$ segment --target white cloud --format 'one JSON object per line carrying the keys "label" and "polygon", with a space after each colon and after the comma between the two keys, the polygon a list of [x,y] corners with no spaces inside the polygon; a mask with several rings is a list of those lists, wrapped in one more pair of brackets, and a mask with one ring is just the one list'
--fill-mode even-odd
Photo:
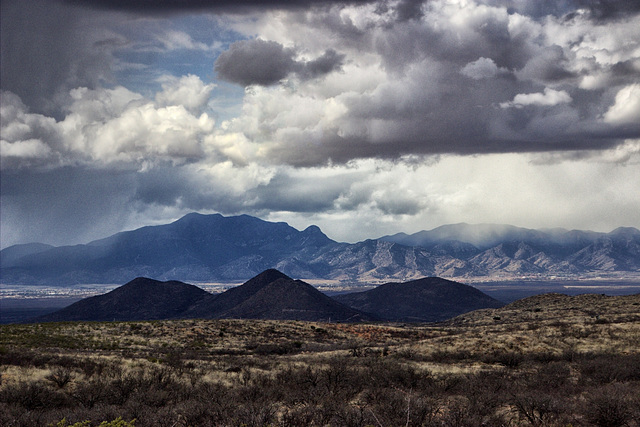
{"label": "white cloud", "polygon": [[478,80],[495,77],[499,71],[498,67],[492,59],[482,57],[474,61],[467,64],[462,68],[461,73],[466,76],[475,80]]}
{"label": "white cloud", "polygon": [[557,91],[549,88],[545,88],[543,93],[536,93],[520,94],[516,95],[512,101],[499,104],[503,108],[515,107],[520,108],[530,105],[541,106],[554,106],[560,104],[572,103],[572,98],[565,90]]}
{"label": "white cloud", "polygon": [[172,105],[181,105],[193,114],[200,113],[209,100],[212,90],[217,86],[214,84],[209,84],[205,85],[199,77],[195,75],[190,74],[179,78],[172,76],[162,76],[159,80],[162,86],[162,92],[158,92],[155,97],[156,102],[160,107],[164,107]]}
{"label": "white cloud", "polygon": [[[531,228],[560,227],[609,231],[622,224],[638,226],[637,213],[640,209],[640,195],[634,188],[640,180],[640,167],[625,167],[618,162],[571,160],[570,153],[566,153],[565,161],[551,164],[534,162],[539,155],[497,154],[470,157],[460,156],[442,156],[437,163],[418,165],[406,165],[383,161],[364,160],[353,162],[350,166],[314,169],[303,169],[300,173],[310,179],[327,180],[329,175],[340,176],[345,185],[332,208],[312,213],[271,210],[268,219],[283,220],[302,228],[316,223],[332,238],[344,241],[356,241],[402,231],[410,233],[433,228],[448,223],[505,223]],[[637,149],[637,144],[629,144],[627,154]],[[632,155],[636,162],[639,158],[637,153]]]}
{"label": "white cloud", "polygon": [[[214,133],[214,120],[205,113],[195,115],[182,105],[159,106],[137,94],[121,87],[111,89],[96,89],[78,88],[71,91],[72,102],[65,118],[58,122],[52,118],[28,112],[17,96],[3,93],[2,102],[2,134],[3,168],[21,168],[19,158],[29,159],[28,165],[53,167],[79,163],[101,167],[113,163],[131,166],[135,168],[146,168],[151,164],[162,162],[181,164],[205,158],[204,138]],[[159,97],[160,101],[179,102],[183,96],[187,98],[187,106],[197,109],[211,89],[188,76],[179,82],[182,86],[167,86]],[[41,160],[37,165],[32,162],[35,157]]]}
{"label": "white cloud", "polygon": [[60,166],[60,159],[56,157],[54,151],[63,147],[63,138],[55,120],[40,114],[29,113],[26,106],[22,102],[19,97],[12,93],[3,91],[0,98],[0,105],[1,169],[19,169],[29,167],[37,167],[50,163]]}
{"label": "white cloud", "polygon": [[158,38],[166,50],[177,50],[181,49],[192,50],[199,50],[204,51],[211,50],[210,46],[204,43],[195,41],[192,38],[188,33],[182,31],[172,30],[167,30],[158,36]]}
{"label": "white cloud", "polygon": [[142,95],[131,91],[121,86],[118,86],[112,89],[98,89],[92,90],[85,87],[74,88],[70,92],[72,103],[66,108],[71,114],[77,116],[84,122],[89,123],[106,121],[121,114],[127,109],[134,105],[146,102]]}
{"label": "white cloud", "polygon": [[153,104],[149,103],[138,107],[126,110],[119,116],[98,125],[87,142],[89,152],[95,160],[106,162],[133,162],[139,164],[157,161],[168,161],[179,164],[201,158],[204,154],[201,145],[203,137],[213,131],[213,121],[204,113],[199,117],[192,116],[183,106],[172,106],[156,108]]}
{"label": "white cloud", "polygon": [[634,124],[637,125],[640,123],[640,84],[633,84],[620,89],[616,95],[615,102],[604,115],[604,121],[616,125]]}
{"label": "white cloud", "polygon": [[36,139],[22,140],[11,142],[2,139],[0,142],[0,157],[2,169],[17,167],[33,166],[39,164],[33,160],[38,160],[45,159],[51,155],[51,149],[41,141]]}

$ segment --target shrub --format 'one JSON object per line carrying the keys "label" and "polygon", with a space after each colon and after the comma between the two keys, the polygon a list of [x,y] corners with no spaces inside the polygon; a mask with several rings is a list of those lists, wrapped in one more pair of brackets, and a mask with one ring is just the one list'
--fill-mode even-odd
{"label": "shrub", "polygon": [[[135,419],[128,422],[124,420],[120,417],[119,417],[112,421],[104,421],[99,424],[98,427],[135,427]],[[73,424],[68,424],[66,418],[63,418],[62,420],[54,424],[48,425],[51,427],[91,427],[91,421],[87,420],[88,421],[77,422]]]}
{"label": "shrub", "polygon": [[70,402],[67,396],[58,390],[54,390],[39,382],[30,383],[20,382],[21,383],[7,385],[0,392],[0,401],[9,404],[17,405],[29,411],[39,410],[47,408],[57,408],[69,406]]}
{"label": "shrub", "polygon": [[72,377],[70,368],[61,367],[57,366],[48,376],[47,374],[46,379],[54,383],[59,388],[63,388],[70,382]]}
{"label": "shrub", "polygon": [[517,368],[524,359],[523,354],[519,352],[503,350],[496,350],[489,354],[484,355],[482,359],[483,362],[493,364],[497,363],[509,368]]}
{"label": "shrub", "polygon": [[529,392],[522,392],[513,396],[512,403],[516,409],[519,415],[521,420],[525,420],[534,426],[545,426],[550,424],[552,420],[556,418],[563,410],[558,403],[552,396],[544,394]]}
{"label": "shrub", "polygon": [[586,409],[585,418],[594,425],[600,427],[613,427],[626,426],[631,420],[633,416],[631,405],[625,392],[619,387],[607,387],[592,391],[586,400]]}

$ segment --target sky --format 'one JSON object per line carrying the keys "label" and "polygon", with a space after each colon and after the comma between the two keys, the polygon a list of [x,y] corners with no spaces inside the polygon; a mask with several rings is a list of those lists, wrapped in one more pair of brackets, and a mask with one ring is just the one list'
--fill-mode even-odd
{"label": "sky", "polygon": [[0,247],[33,241],[57,245],[84,243],[124,230],[173,221],[190,212],[252,215],[270,221],[284,221],[301,230],[314,223],[334,240],[352,242],[399,232],[412,233],[450,223],[499,223],[531,228],[562,228],[610,231],[621,226],[640,226],[640,2],[633,0],[429,0],[371,1],[43,0],[1,0]]}

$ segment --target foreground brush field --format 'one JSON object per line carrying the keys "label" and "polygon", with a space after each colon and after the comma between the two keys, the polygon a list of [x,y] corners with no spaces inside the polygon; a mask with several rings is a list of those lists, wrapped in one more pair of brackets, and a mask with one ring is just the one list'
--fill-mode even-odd
{"label": "foreground brush field", "polygon": [[640,295],[615,297],[544,295],[521,300],[502,308],[472,312],[441,324],[352,324],[243,320],[183,320],[175,321],[55,323],[0,326],[0,426],[22,426],[117,425],[154,426],[311,426],[638,426],[640,417]]}

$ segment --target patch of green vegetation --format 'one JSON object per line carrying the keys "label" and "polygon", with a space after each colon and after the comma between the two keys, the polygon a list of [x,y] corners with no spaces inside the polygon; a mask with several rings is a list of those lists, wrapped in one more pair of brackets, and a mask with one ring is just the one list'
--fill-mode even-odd
{"label": "patch of green vegetation", "polygon": [[[123,417],[119,417],[114,420],[110,421],[104,421],[97,425],[97,427],[135,427],[135,419],[130,421],[126,421],[121,418]],[[92,422],[87,420],[81,422],[77,422],[73,424],[68,424],[66,418],[64,418],[57,423],[48,425],[51,427],[92,427]]]}
{"label": "patch of green vegetation", "polygon": [[4,345],[10,344],[30,348],[40,348],[53,347],[67,349],[78,349],[86,347],[86,341],[82,335],[70,333],[64,329],[64,325],[60,324],[44,324],[40,325],[4,325],[0,330],[0,342]]}

